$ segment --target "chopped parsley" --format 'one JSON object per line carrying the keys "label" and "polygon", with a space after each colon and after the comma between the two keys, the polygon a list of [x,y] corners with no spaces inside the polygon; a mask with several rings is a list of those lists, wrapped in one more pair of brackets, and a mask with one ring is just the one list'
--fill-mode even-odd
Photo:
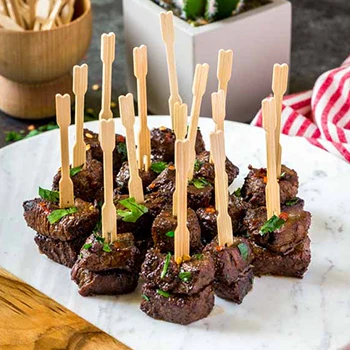
{"label": "chopped parsley", "polygon": [[151,170],[158,174],[159,174],[164,170],[166,169],[168,164],[165,162],[160,161],[162,162],[153,162],[151,165]]}
{"label": "chopped parsley", "polygon": [[113,251],[112,250],[109,244],[109,243],[104,242],[103,245],[102,249],[104,249],[102,250],[108,253]]}
{"label": "chopped parsley", "polygon": [[237,245],[237,249],[238,248],[243,259],[246,260],[248,259],[248,255],[249,251],[248,246],[244,243],[240,243]]}
{"label": "chopped parsley", "polygon": [[195,259],[200,260],[204,259],[203,258],[203,254],[196,254],[194,255]]}
{"label": "chopped parsley", "polygon": [[147,295],[143,294],[141,295],[144,300],[149,301],[150,301],[150,299]]}
{"label": "chopped parsley", "polygon": [[197,172],[200,170],[204,163],[205,162],[200,161],[197,159],[196,158],[194,165],[194,171]]}
{"label": "chopped parsley", "polygon": [[162,272],[161,273],[161,278],[162,280],[165,276],[168,270],[168,269],[170,262],[171,257],[171,253],[169,252],[166,256],[165,261]]}
{"label": "chopped parsley", "polygon": [[56,223],[59,221],[64,217],[68,215],[73,214],[77,212],[77,208],[75,207],[70,207],[72,208],[59,209],[52,211],[51,214],[49,214],[47,218],[51,225],[52,224]]}
{"label": "chopped parsley", "polygon": [[92,243],[87,243],[83,245],[83,249],[86,249],[87,250],[92,247]]}
{"label": "chopped parsley", "polygon": [[70,177],[72,177],[76,175],[77,174],[82,171],[84,165],[79,165],[81,166],[75,167],[70,169]]}
{"label": "chopped parsley", "polygon": [[119,142],[117,145],[117,152],[122,155],[122,160],[123,162],[127,160],[127,152],[126,143],[124,142]]}
{"label": "chopped parsley", "polygon": [[299,198],[294,198],[290,200],[285,203],[287,206],[292,206],[299,202]]}
{"label": "chopped parsley", "polygon": [[57,124],[51,122],[51,123],[46,124],[39,127],[30,131],[26,135],[24,130],[20,130],[19,132],[13,131],[7,132],[6,134],[5,141],[7,142],[11,142],[18,141],[32,137],[40,134],[46,131],[47,131],[59,128]]}
{"label": "chopped parsley", "polygon": [[58,203],[59,201],[59,192],[57,191],[53,191],[39,187],[39,196],[43,199],[47,200],[54,203]]}
{"label": "chopped parsley", "polygon": [[186,283],[188,283],[191,279],[192,275],[191,277],[191,272],[187,271],[181,271],[179,274],[179,278]]}
{"label": "chopped parsley", "polygon": [[168,231],[165,235],[168,237],[173,238],[174,236],[174,231]]}
{"label": "chopped parsley", "polygon": [[286,172],[282,172],[279,178],[285,178],[286,174]]}
{"label": "chopped parsley", "polygon": [[166,298],[169,298],[170,296],[170,294],[169,293],[164,291],[161,289],[157,289],[156,292],[160,295]]}
{"label": "chopped parsley", "polygon": [[241,197],[242,195],[241,191],[242,193],[242,188],[240,188],[242,187],[238,188],[232,193],[237,197]]}
{"label": "chopped parsley", "polygon": [[119,203],[125,207],[130,210],[123,210],[117,209],[117,214],[122,217],[123,222],[129,222],[134,223],[144,214],[148,212],[148,208],[143,205],[136,203],[135,199],[132,197],[130,198],[124,199],[119,201]]}
{"label": "chopped parsley", "polygon": [[197,178],[199,179],[194,179],[190,181],[190,184],[192,184],[198,189],[202,189],[206,187],[208,184],[209,186],[209,182],[203,178]]}
{"label": "chopped parsley", "polygon": [[99,241],[99,239],[104,239],[99,235],[99,231],[100,233],[102,229],[102,222],[101,217],[97,223],[96,222],[95,228],[94,228],[92,233],[93,233],[97,241]]}
{"label": "chopped parsley", "polygon": [[286,221],[283,219],[275,215],[273,215],[270,219],[265,222],[265,223],[261,228],[259,233],[263,236],[265,234],[269,232],[273,232],[283,226]]}
{"label": "chopped parsley", "polygon": [[104,238],[101,236],[97,234],[95,234],[95,237],[96,241],[102,244],[104,243]]}

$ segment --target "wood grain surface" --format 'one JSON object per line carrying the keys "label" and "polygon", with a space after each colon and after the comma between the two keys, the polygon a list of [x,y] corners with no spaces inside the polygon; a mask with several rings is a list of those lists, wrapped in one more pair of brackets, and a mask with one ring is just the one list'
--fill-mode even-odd
{"label": "wood grain surface", "polygon": [[125,350],[129,348],[59,304],[17,278],[0,268],[0,349],[22,350],[31,350],[70,349],[99,350],[110,349]]}

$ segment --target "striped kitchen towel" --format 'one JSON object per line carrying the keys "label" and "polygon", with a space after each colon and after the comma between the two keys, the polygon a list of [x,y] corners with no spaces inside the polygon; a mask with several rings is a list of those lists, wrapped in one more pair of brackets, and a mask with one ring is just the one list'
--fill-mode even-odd
{"label": "striped kitchen towel", "polygon": [[[313,90],[286,96],[283,101],[281,127],[282,133],[292,136],[305,137],[310,143],[323,149],[349,162],[350,162],[350,55],[345,62],[338,68],[329,71],[321,75],[316,82]],[[257,126],[262,127],[262,114],[260,110],[253,120],[251,124]]]}

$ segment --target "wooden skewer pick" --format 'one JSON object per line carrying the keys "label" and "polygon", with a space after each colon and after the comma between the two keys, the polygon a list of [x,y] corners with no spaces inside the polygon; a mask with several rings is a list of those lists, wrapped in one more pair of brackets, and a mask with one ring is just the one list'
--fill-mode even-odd
{"label": "wooden skewer pick", "polygon": [[29,21],[28,25],[29,29],[33,29],[34,28],[35,18],[35,14],[36,8],[35,10],[36,0],[27,0],[27,3],[29,7]]}
{"label": "wooden skewer pick", "polygon": [[193,96],[191,112],[189,130],[188,134],[188,138],[190,142],[190,168],[188,176],[191,181],[193,177],[193,170],[196,155],[195,150],[195,143],[197,135],[197,131],[202,101],[203,96],[206,90],[209,68],[209,64],[198,64],[196,67],[193,84],[192,90]]}
{"label": "wooden skewer pick", "polygon": [[6,5],[7,3],[7,9],[10,15],[10,16],[20,27],[25,28],[24,20],[20,14],[19,8],[17,0],[7,0]]}
{"label": "wooden skewer pick", "polygon": [[8,30],[20,31],[24,31],[24,29],[20,26],[12,19],[11,18],[0,13],[0,27],[1,27]]}
{"label": "wooden skewer pick", "polygon": [[104,183],[104,203],[102,207],[102,237],[109,243],[116,241],[117,227],[117,218],[116,209],[113,200],[113,151],[115,147],[115,131],[114,118],[108,120],[100,119],[100,141],[103,152]]}
{"label": "wooden skewer pick", "polygon": [[103,72],[102,95],[102,107],[99,116],[100,119],[109,119],[113,118],[113,114],[111,110],[111,100],[112,78],[112,65],[114,61],[115,57],[115,35],[116,34],[112,33],[107,34],[103,34],[101,38],[101,59],[103,63]]}
{"label": "wooden skewer pick", "polygon": [[0,0],[0,13],[5,16],[9,17],[10,15],[8,11],[7,4],[6,5],[6,0]]}
{"label": "wooden skewer pick", "polygon": [[38,0],[36,3],[36,8],[35,6],[36,12],[35,11],[36,22],[34,26],[38,26],[38,24],[44,24],[47,20],[49,16],[51,7],[51,1],[49,0]]}
{"label": "wooden skewer pick", "polygon": [[73,70],[73,91],[75,95],[75,112],[76,134],[76,141],[73,150],[73,167],[77,167],[83,165],[85,166],[86,160],[86,145],[84,141],[83,131],[84,123],[84,102],[85,94],[87,90],[88,80],[88,67],[85,63],[81,66],[75,66]]}
{"label": "wooden skewer pick", "polygon": [[269,219],[274,215],[280,215],[280,191],[278,182],[277,177],[276,156],[277,148],[275,135],[276,127],[276,106],[274,98],[270,98],[262,100],[263,125],[266,132],[266,141],[267,163],[267,174],[266,197],[267,219]]}
{"label": "wooden skewer pick", "polygon": [[137,203],[144,203],[144,197],[142,181],[139,175],[137,163],[135,141],[134,129],[135,115],[134,110],[133,95],[129,93],[128,95],[119,97],[119,103],[120,115],[122,123],[126,130],[126,144],[127,148],[130,177],[128,185],[129,187],[129,196],[134,198]]}
{"label": "wooden skewer pick", "polygon": [[218,91],[220,90],[224,90],[226,97],[227,93],[228,83],[231,78],[232,73],[233,55],[233,51],[231,50],[220,50],[219,52],[218,59],[217,76],[219,83],[218,87]]}
{"label": "wooden skewer pick", "polygon": [[49,30],[55,27],[55,22],[57,17],[58,17],[63,5],[65,4],[66,0],[57,0],[55,3],[53,8],[47,20],[43,25],[41,29],[44,30]]}
{"label": "wooden skewer pick", "polygon": [[163,42],[165,43],[167,59],[168,71],[170,88],[169,109],[172,121],[172,128],[174,128],[174,104],[177,102],[181,104],[182,100],[179,94],[177,74],[175,61],[174,40],[174,35],[173,14],[170,10],[169,12],[160,14],[161,28]]}
{"label": "wooden skewer pick", "polygon": [[147,95],[146,78],[148,70],[147,57],[147,47],[143,45],[137,48],[134,48],[133,52],[134,62],[134,74],[137,79],[138,108],[138,113],[140,121],[140,129],[138,133],[138,166],[140,170],[145,169],[145,171],[148,171],[150,167],[151,151],[150,131],[148,127],[147,120]]}
{"label": "wooden skewer pick", "polygon": [[211,97],[212,101],[212,111],[213,119],[215,123],[215,131],[224,131],[224,122],[226,115],[226,111],[225,100],[226,102],[225,94],[224,90],[219,90],[219,92],[212,93]]}
{"label": "wooden skewer pick", "polygon": [[280,144],[281,122],[283,96],[286,92],[288,83],[288,75],[289,69],[287,64],[278,65],[280,64],[274,64],[273,75],[272,88],[274,96],[276,103],[276,118],[277,118],[275,135],[276,139],[276,145],[277,149],[276,156],[277,176],[279,177],[281,173],[281,166],[282,148]]}
{"label": "wooden skewer pick", "polygon": [[224,135],[223,131],[218,131],[211,133],[210,138],[211,152],[215,166],[215,182],[216,204],[216,209],[218,212],[217,222],[219,243],[220,246],[225,246],[226,244],[229,246],[233,244],[232,220],[228,213],[228,179],[225,167],[225,163],[226,159],[225,150]]}
{"label": "wooden skewer pick", "polygon": [[187,227],[187,176],[190,164],[189,151],[189,140],[177,140],[175,144],[176,179],[176,184],[178,187],[177,215],[177,226],[175,232],[175,249],[174,253],[175,259],[178,264],[182,263],[183,258],[190,255],[190,244],[189,231]]}
{"label": "wooden skewer pick", "polygon": [[59,183],[60,203],[60,208],[66,208],[74,206],[74,197],[73,184],[70,175],[69,147],[68,134],[68,128],[71,122],[71,107],[70,96],[67,94],[63,96],[58,94],[56,96],[56,107],[57,123],[60,128],[60,135],[61,157],[61,178]]}

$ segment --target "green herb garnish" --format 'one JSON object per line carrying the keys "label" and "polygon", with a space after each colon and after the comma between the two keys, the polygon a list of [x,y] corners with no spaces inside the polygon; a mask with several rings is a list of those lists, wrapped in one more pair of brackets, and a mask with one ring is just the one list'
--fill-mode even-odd
{"label": "green herb garnish", "polygon": [[59,192],[57,191],[53,191],[41,188],[40,186],[39,189],[39,195],[41,198],[49,201],[55,203],[59,202]]}
{"label": "green herb garnish", "polygon": [[123,222],[129,222],[134,223],[144,214],[148,212],[148,208],[143,205],[136,203],[135,199],[132,197],[130,198],[124,199],[119,201],[119,203],[125,207],[130,210],[123,210],[117,209],[117,214],[122,217]]}
{"label": "green herb garnish", "polygon": [[285,178],[286,174],[286,172],[282,172],[279,178]]}
{"label": "green herb garnish", "polygon": [[174,231],[170,231],[165,234],[167,237],[173,238],[174,236]]}
{"label": "green herb garnish", "polygon": [[196,159],[194,165],[194,171],[197,172],[200,170],[204,163],[203,162],[198,160],[199,159]]}
{"label": "green herb garnish", "polygon": [[144,300],[149,301],[150,301],[150,299],[147,295],[143,294],[141,295]]}
{"label": "green herb garnish", "polygon": [[296,204],[297,202],[298,204],[299,198],[294,198],[290,200],[285,203],[287,206],[292,206]]}
{"label": "green herb garnish", "polygon": [[165,162],[153,162],[151,165],[151,170],[158,174],[159,174],[164,170],[166,169],[168,164]]}
{"label": "green herb garnish", "polygon": [[50,130],[57,129],[58,125],[56,124],[51,122],[51,123],[44,125],[41,126],[36,129],[31,130],[28,134],[24,134],[27,132],[23,130],[18,131],[20,132],[12,131],[6,133],[5,141],[7,142],[11,142],[18,141],[29,138]]}
{"label": "green herb garnish", "polygon": [[237,197],[241,197],[242,196],[241,192],[242,190],[241,186],[240,188],[238,188],[232,193]]}
{"label": "green herb garnish", "polygon": [[95,237],[96,241],[100,243],[101,244],[105,243],[104,242],[104,238],[103,237],[99,235],[95,235]]}
{"label": "green herb garnish", "polygon": [[108,252],[112,252],[112,250],[109,244],[109,243],[104,242],[103,245],[103,249],[102,247],[103,251],[110,253]]}
{"label": "green herb garnish", "polygon": [[7,132],[6,133],[5,141],[8,142],[20,141],[21,140],[25,138],[24,131],[25,130],[21,130],[20,132],[13,131]]}
{"label": "green herb garnish", "polygon": [[122,160],[123,162],[127,160],[127,151],[126,144],[123,142],[119,142],[117,145],[117,152],[122,155]]}
{"label": "green herb garnish", "polygon": [[93,233],[97,241],[99,241],[99,239],[102,239],[102,243],[104,239],[99,235],[99,231],[100,233],[102,229],[102,224],[101,217],[97,223],[96,222],[95,228],[94,228],[92,233]]}
{"label": "green herb garnish", "polygon": [[169,252],[166,256],[165,261],[162,272],[161,273],[161,278],[162,280],[165,276],[168,270],[169,265],[171,257],[171,253]]}
{"label": "green herb garnish", "polygon": [[259,233],[263,236],[265,234],[269,232],[273,232],[283,226],[286,221],[279,217],[275,215],[273,215],[270,219],[265,222],[265,223],[261,228]]}
{"label": "green herb garnish", "polygon": [[191,272],[187,271],[181,271],[179,274],[179,278],[186,283],[188,283],[190,281],[191,277]]}
{"label": "green herb garnish", "polygon": [[70,177],[72,177],[76,175],[77,174],[82,171],[83,167],[83,165],[76,167],[70,169]]}
{"label": "green herb garnish", "polygon": [[83,245],[83,249],[86,249],[87,250],[92,247],[92,243],[87,243]]}
{"label": "green herb garnish", "polygon": [[247,260],[249,251],[248,246],[244,243],[239,243],[237,246],[243,259],[246,260]]}
{"label": "green herb garnish", "polygon": [[204,259],[203,258],[203,254],[196,254],[194,255],[195,259],[200,260]]}
{"label": "green herb garnish", "polygon": [[77,208],[76,207],[72,207],[70,208],[62,209],[58,209],[51,212],[51,214],[49,214],[47,218],[51,225],[59,221],[64,217],[68,215],[73,214],[77,212]]}
{"label": "green herb garnish", "polygon": [[160,289],[157,289],[156,292],[160,295],[166,298],[169,298],[170,296],[170,294],[169,293],[164,291]]}
{"label": "green herb garnish", "polygon": [[209,186],[209,182],[203,178],[197,178],[199,179],[194,179],[190,181],[190,184],[192,184],[198,189],[202,189],[206,187],[208,184]]}

